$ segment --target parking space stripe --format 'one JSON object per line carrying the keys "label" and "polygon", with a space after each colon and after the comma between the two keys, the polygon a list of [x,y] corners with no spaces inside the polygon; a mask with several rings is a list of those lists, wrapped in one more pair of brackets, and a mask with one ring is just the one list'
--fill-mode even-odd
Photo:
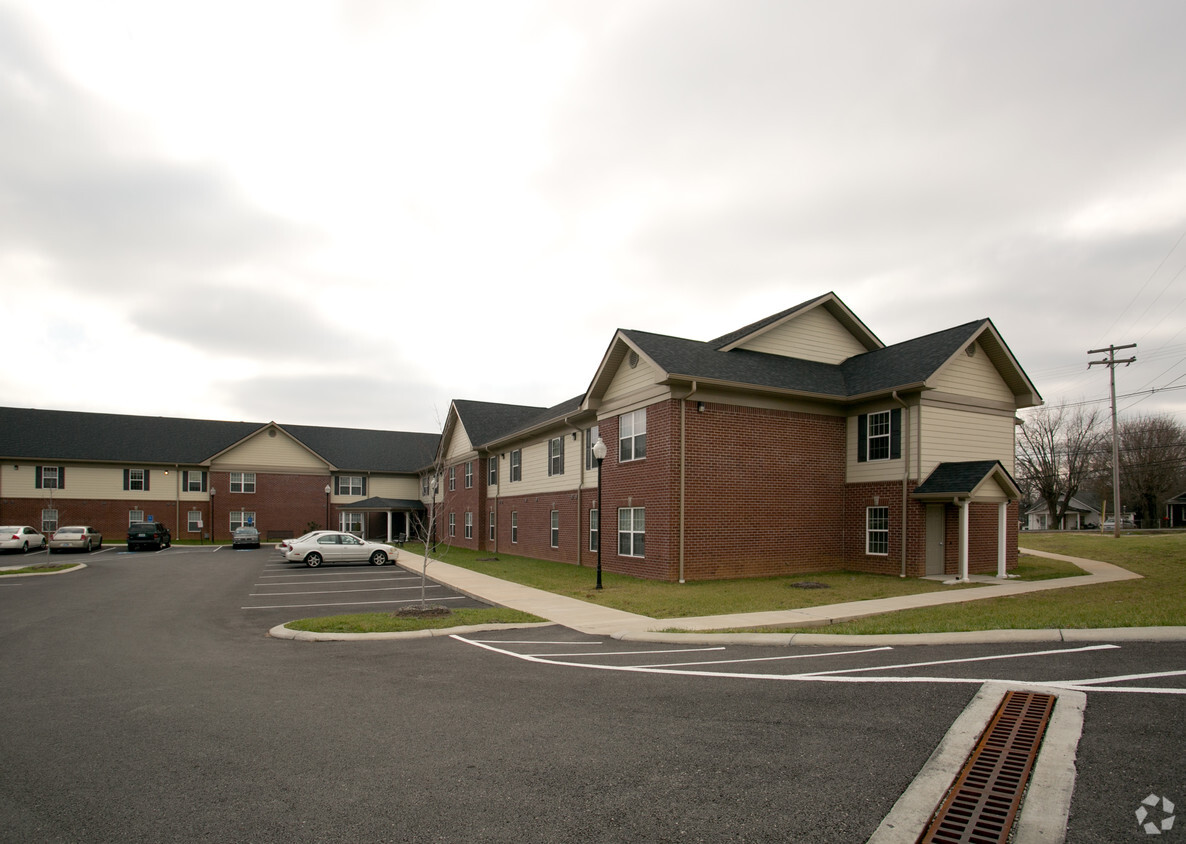
{"label": "parking space stripe", "polygon": [[[338,602],[303,604],[291,604],[251,606],[242,606],[242,610],[269,609],[294,609],[324,607],[382,605],[420,603],[419,599],[410,599],[406,600],[374,601]],[[469,600],[464,596],[434,598],[434,601],[459,600]]]}
{"label": "parking space stripe", "polygon": [[721,664],[737,664],[753,662],[780,661],[835,656],[846,656],[852,654],[861,654],[879,651],[893,650],[892,646],[880,646],[857,650],[819,653],[785,655],[766,657],[680,663],[656,664],[641,666],[655,668],[662,667],[691,666]]}
{"label": "parking space stripe", "polygon": [[[345,589],[308,591],[304,590],[296,592],[266,593],[250,593],[249,596],[254,597],[270,596],[332,594],[343,594],[353,592],[401,591],[420,590],[420,586],[405,586],[401,587],[370,587],[359,589]],[[438,589],[443,587],[436,586]]]}

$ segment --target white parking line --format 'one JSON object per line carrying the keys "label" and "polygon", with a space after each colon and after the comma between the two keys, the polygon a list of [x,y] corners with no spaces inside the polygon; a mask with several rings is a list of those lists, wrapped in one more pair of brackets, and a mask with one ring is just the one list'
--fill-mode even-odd
{"label": "white parking line", "polygon": [[1067,649],[1059,649],[1011,654],[1001,654],[988,656],[880,666],[851,669],[840,669],[824,672],[817,672],[821,674],[832,674],[892,670],[907,668],[929,667],[939,665],[966,663],[1012,659],[1110,649],[1118,649],[1119,645],[1109,644],[1103,644]]}
{"label": "white parking line", "polygon": [[[357,606],[419,603],[419,599],[410,599],[408,600],[374,601],[341,602],[258,606],[242,606],[242,610],[265,609],[291,609],[325,607],[342,606]],[[434,598],[433,601],[458,600],[466,600],[466,596],[457,596],[455,597],[444,597]]]}
{"label": "white parking line", "polygon": [[286,596],[328,594],[341,594],[353,592],[401,591],[416,590],[421,588],[418,586],[406,586],[404,587],[371,587],[359,589],[318,590],[314,591],[309,591],[303,590],[295,592],[269,593],[251,593],[248,595],[252,597],[273,596]]}
{"label": "white parking line", "polygon": [[815,658],[829,656],[843,656],[881,651],[892,650],[892,646],[879,646],[870,648],[848,651],[786,655],[767,657],[682,663],[657,664],[642,666],[651,668],[685,666],[720,664],[736,664],[752,662],[775,661]]}

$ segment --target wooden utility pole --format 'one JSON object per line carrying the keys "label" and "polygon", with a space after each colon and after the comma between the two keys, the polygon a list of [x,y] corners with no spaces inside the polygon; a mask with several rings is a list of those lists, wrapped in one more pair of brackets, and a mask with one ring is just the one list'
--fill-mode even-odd
{"label": "wooden utility pole", "polygon": [[1096,365],[1103,365],[1108,366],[1110,373],[1111,401],[1112,435],[1113,489],[1114,519],[1113,537],[1118,538],[1120,534],[1121,520],[1119,476],[1115,375],[1115,365],[1120,364],[1129,365],[1136,360],[1135,356],[1124,359],[1116,360],[1115,353],[1119,350],[1124,349],[1135,348],[1137,343],[1118,346],[1111,345],[1101,349],[1089,350],[1087,354],[1097,354],[1106,352],[1109,356],[1102,360],[1089,362],[1089,369]]}

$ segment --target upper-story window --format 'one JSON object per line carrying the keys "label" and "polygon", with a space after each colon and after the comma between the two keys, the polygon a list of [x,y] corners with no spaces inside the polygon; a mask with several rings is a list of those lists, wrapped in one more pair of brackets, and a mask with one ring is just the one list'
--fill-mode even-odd
{"label": "upper-story window", "polygon": [[620,447],[619,458],[620,462],[626,462],[645,458],[646,452],[646,408],[619,416],[619,443]]}
{"label": "upper-story window", "polygon": [[465,464],[464,477],[464,485],[467,490],[473,487],[473,462],[468,460]]}
{"label": "upper-story window", "polygon": [[548,476],[560,475],[564,474],[564,437],[560,436],[549,440],[548,449]]}
{"label": "upper-story window", "polygon": [[488,485],[493,486],[497,485],[498,479],[498,458],[496,455],[492,455],[487,459],[488,477]]}
{"label": "upper-story window", "polygon": [[229,482],[230,492],[235,493],[255,493],[256,489],[256,473],[236,472],[229,473]]}
{"label": "upper-story window", "polygon": [[204,492],[206,489],[206,473],[203,471],[183,471],[182,476],[182,491],[187,492]]}
{"label": "upper-story window", "polygon": [[364,476],[342,475],[335,478],[335,494],[343,496],[364,496],[366,493],[366,485]]}
{"label": "upper-story window", "polygon": [[123,487],[126,490],[139,491],[148,491],[150,488],[150,471],[146,469],[125,469],[123,472]]}
{"label": "upper-story window", "polygon": [[456,486],[456,467],[449,467],[447,472],[448,484],[448,491],[454,491]]}
{"label": "upper-story window", "polygon": [[866,462],[896,459],[901,458],[901,408],[863,414],[858,417],[858,462]]}
{"label": "upper-story window", "polygon": [[521,480],[522,464],[522,451],[517,449],[510,452],[510,482],[516,482]]}
{"label": "upper-story window", "polygon": [[59,489],[64,488],[64,467],[58,466],[37,466],[35,469],[35,488],[42,489]]}
{"label": "upper-story window", "polygon": [[585,461],[585,469],[590,470],[596,468],[597,461],[593,454],[593,447],[596,443],[599,437],[599,430],[598,426],[594,426],[586,430],[585,435],[585,445],[584,449]]}

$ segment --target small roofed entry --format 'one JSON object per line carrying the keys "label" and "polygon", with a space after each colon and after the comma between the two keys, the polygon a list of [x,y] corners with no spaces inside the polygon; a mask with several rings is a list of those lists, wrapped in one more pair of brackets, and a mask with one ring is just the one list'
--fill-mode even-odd
{"label": "small roofed entry", "polygon": [[996,505],[995,535],[997,550],[997,577],[1006,578],[1009,526],[1007,512],[1009,502],[1020,500],[1020,491],[1008,472],[998,460],[940,463],[914,492],[912,497],[926,503],[925,545],[926,549],[925,570],[927,575],[947,574],[947,515],[949,506],[956,508],[958,521],[958,550],[956,582],[969,580],[970,508],[972,503]]}

